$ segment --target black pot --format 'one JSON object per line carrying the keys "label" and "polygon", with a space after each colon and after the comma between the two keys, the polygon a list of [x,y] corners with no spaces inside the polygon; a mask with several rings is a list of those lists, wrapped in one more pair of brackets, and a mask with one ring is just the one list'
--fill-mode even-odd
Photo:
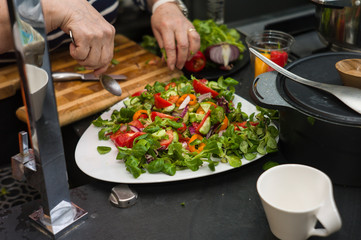
{"label": "black pot", "polygon": [[[279,144],[280,150],[289,162],[312,166],[326,173],[334,183],[352,186],[361,186],[361,115],[355,112],[332,95],[323,91],[302,85],[273,72],[269,72],[260,75],[254,81],[251,91],[251,98],[260,106],[279,110],[280,116],[279,124],[280,136]],[[350,58],[361,58],[361,54],[344,52],[319,54],[298,60],[287,66],[288,70],[298,75],[311,80],[326,83],[343,85],[335,67],[337,61]]]}

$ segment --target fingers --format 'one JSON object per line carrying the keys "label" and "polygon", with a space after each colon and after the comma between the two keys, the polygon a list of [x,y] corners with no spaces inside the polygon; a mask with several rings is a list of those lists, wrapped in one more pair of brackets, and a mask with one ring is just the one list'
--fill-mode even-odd
{"label": "fingers", "polygon": [[176,5],[172,3],[160,5],[153,14],[151,20],[152,27],[154,35],[158,42],[159,47],[165,49],[167,56],[167,65],[172,70],[175,68],[182,69],[186,61],[191,58],[191,55],[198,51],[200,47],[200,39],[199,34],[195,31],[188,31],[188,29],[194,29],[194,27],[190,21],[182,14]]}
{"label": "fingers", "polygon": [[178,31],[175,34],[177,45],[177,59],[176,66],[178,69],[182,69],[184,65],[187,60],[189,53],[189,43],[187,33],[186,33]]}
{"label": "fingers", "polygon": [[94,31],[85,32],[79,29],[72,29],[75,44],[72,43],[70,46],[70,53],[73,58],[78,61],[79,64],[89,69],[97,69],[97,72],[101,73],[107,70],[107,68],[113,56],[114,44],[114,38],[115,30],[111,25],[108,29],[104,28],[98,31],[92,30]]}
{"label": "fingers", "polygon": [[189,30],[188,28],[188,33],[189,49],[190,50],[189,52],[188,59],[187,58],[188,62],[192,57],[200,48],[200,36],[196,30],[190,30],[195,28],[190,28]]}

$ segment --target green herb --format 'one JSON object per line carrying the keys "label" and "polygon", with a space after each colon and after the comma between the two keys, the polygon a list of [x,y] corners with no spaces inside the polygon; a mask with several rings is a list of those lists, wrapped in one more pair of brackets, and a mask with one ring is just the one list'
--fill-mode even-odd
{"label": "green herb", "polygon": [[98,146],[97,149],[98,153],[101,154],[105,154],[111,151],[111,147],[105,146]]}
{"label": "green herb", "polygon": [[155,55],[160,56],[160,49],[156,40],[153,36],[145,35],[144,34],[141,44],[142,47]]}
{"label": "green herb", "polygon": [[111,64],[116,65],[120,63],[117,59],[112,59],[111,62]]}
{"label": "green herb", "polygon": [[84,71],[87,69],[83,66],[79,66],[81,67],[75,67],[75,71]]}
{"label": "green herb", "polygon": [[245,51],[245,47],[240,39],[240,35],[236,29],[230,28],[223,24],[221,25],[216,24],[212,19],[206,20],[202,20],[196,19],[192,22],[195,28],[199,34],[201,39],[201,46],[200,51],[204,51],[208,47],[220,43],[228,43],[234,45],[238,47],[241,53]]}

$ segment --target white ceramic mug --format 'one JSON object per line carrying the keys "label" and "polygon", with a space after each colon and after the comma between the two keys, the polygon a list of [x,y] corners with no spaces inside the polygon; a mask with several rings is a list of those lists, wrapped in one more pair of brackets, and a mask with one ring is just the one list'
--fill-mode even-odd
{"label": "white ceramic mug", "polygon": [[[327,236],[341,228],[341,219],[334,201],[331,181],[327,175],[316,169],[308,166],[296,164],[283,164],[271,168],[263,173],[259,178],[257,182],[257,189],[271,230],[274,235],[280,239],[285,240],[301,240],[306,239],[311,236]],[[321,223],[324,228],[315,228],[317,221]]]}

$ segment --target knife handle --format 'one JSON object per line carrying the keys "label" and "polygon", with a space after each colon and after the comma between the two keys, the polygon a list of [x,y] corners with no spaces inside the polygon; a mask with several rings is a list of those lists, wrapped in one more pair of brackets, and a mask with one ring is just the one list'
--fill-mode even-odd
{"label": "knife handle", "polygon": [[53,80],[56,81],[67,81],[78,80],[82,80],[84,75],[79,73],[63,72],[60,72],[56,73],[52,73]]}

